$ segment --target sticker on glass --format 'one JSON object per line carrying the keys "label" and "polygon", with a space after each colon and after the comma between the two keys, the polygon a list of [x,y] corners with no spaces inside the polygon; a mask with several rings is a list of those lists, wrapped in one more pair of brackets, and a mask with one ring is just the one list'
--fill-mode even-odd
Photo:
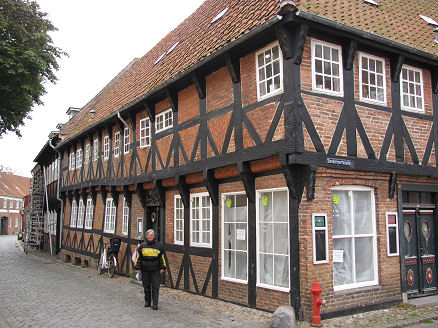
{"label": "sticker on glass", "polygon": [[264,206],[267,206],[268,204],[268,198],[265,194],[262,198],[262,202]]}
{"label": "sticker on glass", "polygon": [[226,202],[227,207],[230,208],[232,205],[232,199],[230,198],[228,198]]}
{"label": "sticker on glass", "polygon": [[333,203],[337,205],[340,203],[340,196],[338,194],[334,194],[333,197]]}

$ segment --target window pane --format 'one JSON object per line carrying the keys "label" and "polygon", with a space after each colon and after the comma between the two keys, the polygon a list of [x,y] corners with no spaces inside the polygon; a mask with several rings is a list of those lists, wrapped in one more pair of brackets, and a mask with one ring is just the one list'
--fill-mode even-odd
{"label": "window pane", "polygon": [[350,209],[350,199],[348,191],[342,191],[332,191],[332,199],[333,221],[333,235],[348,235],[352,232],[351,228]]}
{"label": "window pane", "polygon": [[274,225],[274,253],[277,254],[281,254],[288,255],[289,253],[288,229],[288,224],[286,223],[277,224],[279,223],[275,224]]}
{"label": "window pane", "polygon": [[289,260],[288,256],[280,256],[276,255],[274,258],[274,285],[277,286],[284,287],[288,287],[289,285]]}
{"label": "window pane", "polygon": [[354,282],[353,278],[353,274],[352,267],[353,263],[351,239],[345,239],[343,238],[339,239],[337,238],[333,240],[333,249],[335,250],[342,251],[342,262],[333,262],[333,269],[334,285],[336,286],[353,283]]}
{"label": "window pane", "polygon": [[235,256],[234,252],[230,251],[224,251],[224,257],[223,261],[224,269],[224,276],[231,278],[235,278],[236,277],[235,270]]}
{"label": "window pane", "polygon": [[279,58],[279,48],[280,47],[276,46],[272,48],[273,58],[274,60],[278,58]]}
{"label": "window pane", "polygon": [[272,253],[273,251],[272,229],[272,224],[263,223],[259,223],[259,241],[260,245],[259,246],[260,252],[267,252]]}
{"label": "window pane", "polygon": [[272,222],[272,195],[269,191],[268,193],[263,193],[261,194],[261,198],[259,202],[259,218],[260,222]]}
{"label": "window pane", "polygon": [[354,218],[355,234],[368,234],[373,233],[372,219],[372,214],[371,201],[370,196],[371,198],[371,193],[362,191],[353,191],[354,211]]}
{"label": "window pane", "polygon": [[235,240],[236,245],[235,246],[237,250],[247,251],[247,227],[246,223],[235,224],[236,231],[235,229],[236,242]]}
{"label": "window pane", "polygon": [[373,237],[366,237],[362,238],[355,238],[355,250],[356,272],[356,282],[370,281],[374,280],[374,266],[373,243]]}
{"label": "window pane", "polygon": [[238,279],[247,280],[247,253],[245,252],[236,252],[235,254],[236,268],[236,278]]}
{"label": "window pane", "polygon": [[260,67],[264,65],[264,61],[263,54],[259,54],[257,60],[258,58],[258,66]]}
{"label": "window pane", "polygon": [[315,45],[315,56],[318,58],[322,58],[322,46],[320,45]]}
{"label": "window pane", "polygon": [[318,73],[322,73],[322,61],[320,60],[316,60],[315,63],[315,71]]}
{"label": "window pane", "polygon": [[268,255],[260,254],[260,282],[264,284],[267,284],[272,285],[273,283],[273,257],[272,255]]}
{"label": "window pane", "polygon": [[273,192],[273,221],[276,222],[288,222],[288,209],[287,207],[288,203],[287,196],[287,192],[285,191],[276,191],[278,192]]}

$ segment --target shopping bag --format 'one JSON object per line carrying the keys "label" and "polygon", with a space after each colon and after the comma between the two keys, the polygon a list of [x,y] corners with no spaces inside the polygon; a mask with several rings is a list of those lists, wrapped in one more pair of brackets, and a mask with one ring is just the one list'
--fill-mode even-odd
{"label": "shopping bag", "polygon": [[136,247],[132,255],[132,256],[131,260],[132,259],[133,264],[135,264],[136,258],[137,260],[138,252]]}
{"label": "shopping bag", "polygon": [[142,276],[141,272],[138,272],[135,277],[137,281],[141,281],[142,277]]}

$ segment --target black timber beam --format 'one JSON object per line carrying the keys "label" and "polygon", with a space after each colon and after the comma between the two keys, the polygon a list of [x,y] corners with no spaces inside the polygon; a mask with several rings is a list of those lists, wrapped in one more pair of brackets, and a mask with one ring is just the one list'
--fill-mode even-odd
{"label": "black timber beam", "polygon": [[395,173],[391,173],[389,183],[389,190],[388,197],[390,198],[394,198],[395,193],[397,188],[396,189],[397,183],[397,174]]}
{"label": "black timber beam", "polygon": [[[128,185],[124,185],[122,186],[122,190],[124,197],[124,198],[128,207],[130,208],[132,204],[132,193],[133,192],[129,191]],[[131,212],[132,211],[128,212],[131,213]]]}
{"label": "black timber beam", "polygon": [[310,170],[306,184],[306,197],[307,201],[311,201],[314,200],[315,195],[315,191],[316,177],[317,167],[313,165],[310,168]]}
{"label": "black timber beam", "polygon": [[219,192],[218,183],[215,177],[214,176],[214,171],[211,169],[207,169],[207,168],[203,170],[203,180],[210,197],[213,205],[215,207],[219,206]]}
{"label": "black timber beam", "polygon": [[190,194],[189,187],[186,182],[186,177],[184,176],[177,175],[175,178],[175,183],[177,184],[178,190],[182,200],[184,207],[190,207]]}
{"label": "black timber beam", "polygon": [[240,82],[240,65],[239,58],[232,55],[228,52],[224,54],[224,56],[225,62],[231,77],[233,83],[237,83]]}
{"label": "black timber beam", "polygon": [[117,208],[118,206],[119,193],[116,189],[116,185],[115,187],[114,185],[110,187],[110,192],[113,199],[113,202]]}
{"label": "black timber beam", "polygon": [[249,202],[255,202],[255,179],[254,175],[251,171],[250,167],[249,162],[238,162],[237,164],[237,168],[241,179],[244,186],[245,192]]}
{"label": "black timber beam", "polygon": [[177,112],[178,110],[178,92],[173,90],[174,89],[166,88],[166,95],[168,99],[173,112]]}
{"label": "black timber beam", "polygon": [[162,184],[161,180],[155,179],[154,178],[153,183],[154,187],[156,191],[156,193],[160,203],[161,208],[165,208],[165,193],[164,188],[162,185]]}
{"label": "black timber beam", "polygon": [[145,109],[147,113],[149,118],[150,118],[151,122],[155,122],[155,105],[149,101],[147,100],[143,102],[144,111]]}
{"label": "black timber beam", "polygon": [[146,192],[143,188],[143,184],[141,183],[136,183],[136,192],[139,198],[141,204],[144,209],[146,208]]}
{"label": "black timber beam", "polygon": [[356,40],[350,40],[348,46],[342,47],[345,49],[344,56],[344,66],[346,70],[352,70],[354,62],[356,51],[357,51],[358,43]]}
{"label": "black timber beam", "polygon": [[198,94],[198,96],[200,99],[204,99],[206,96],[206,81],[205,76],[200,74],[195,71],[191,75],[193,83],[194,84]]}

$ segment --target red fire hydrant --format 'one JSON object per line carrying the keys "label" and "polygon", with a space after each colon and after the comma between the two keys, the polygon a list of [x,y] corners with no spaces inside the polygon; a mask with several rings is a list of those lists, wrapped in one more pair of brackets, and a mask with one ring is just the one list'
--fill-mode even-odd
{"label": "red fire hydrant", "polygon": [[322,293],[322,289],[317,281],[313,282],[313,286],[310,290],[310,291],[313,295],[313,316],[311,326],[317,327],[321,327],[322,326],[320,312],[320,306],[324,303],[323,299],[320,298],[320,294]]}

